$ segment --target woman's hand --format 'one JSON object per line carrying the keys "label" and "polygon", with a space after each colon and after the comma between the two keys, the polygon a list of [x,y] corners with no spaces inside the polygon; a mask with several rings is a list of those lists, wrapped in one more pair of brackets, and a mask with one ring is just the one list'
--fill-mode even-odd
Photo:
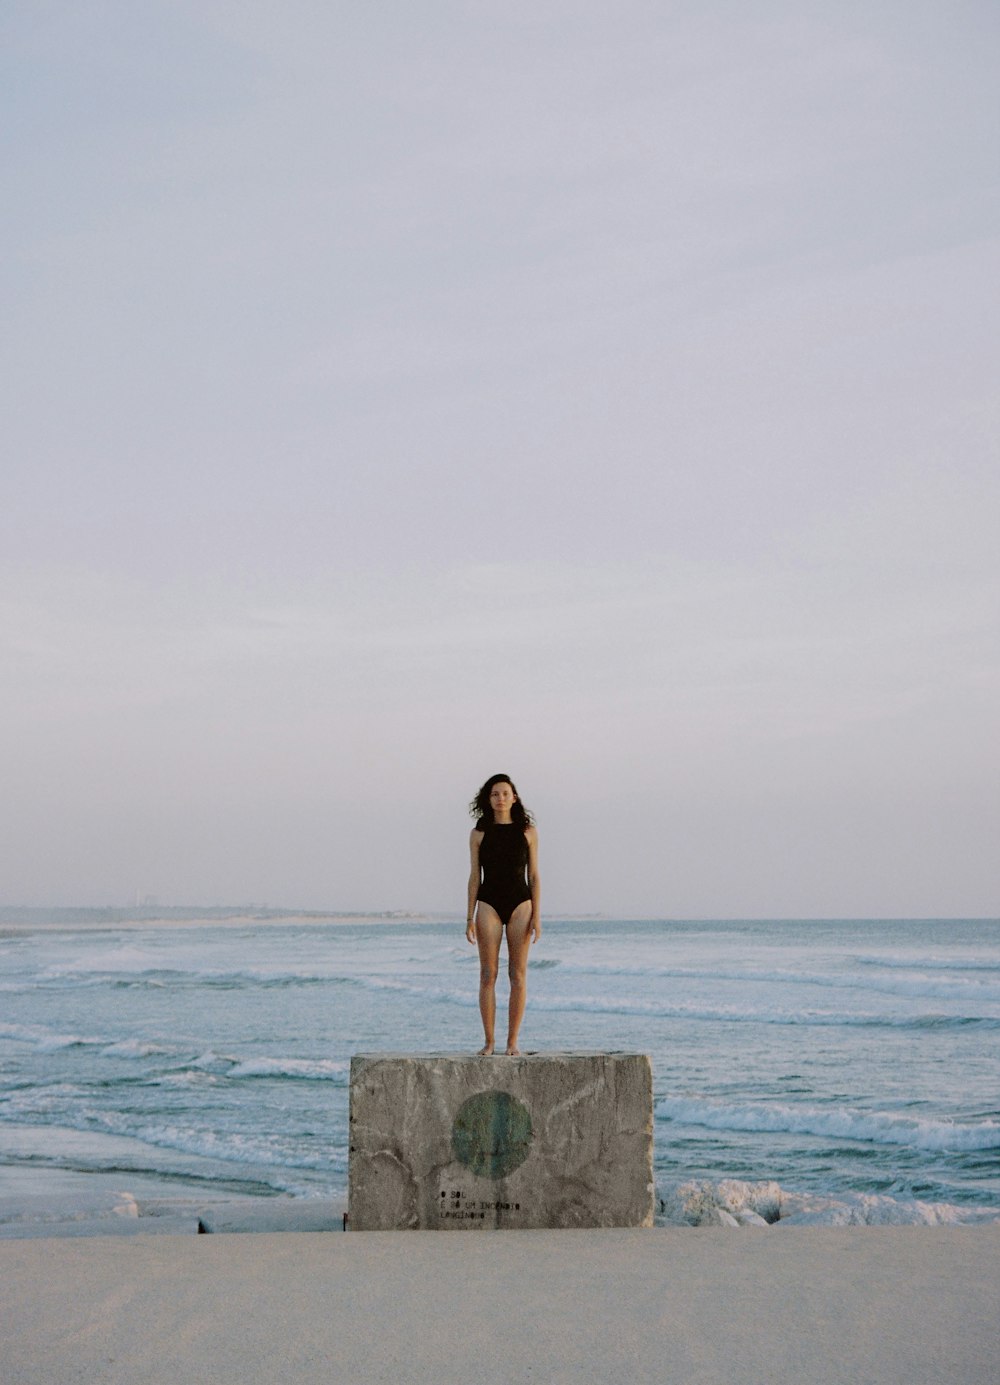
{"label": "woman's hand", "polygon": [[475,944],[477,940],[476,925],[475,915],[468,920],[465,935],[470,944]]}
{"label": "woman's hand", "polygon": [[541,920],[537,915],[533,915],[529,925],[529,934],[531,942],[537,942],[540,938],[542,933]]}

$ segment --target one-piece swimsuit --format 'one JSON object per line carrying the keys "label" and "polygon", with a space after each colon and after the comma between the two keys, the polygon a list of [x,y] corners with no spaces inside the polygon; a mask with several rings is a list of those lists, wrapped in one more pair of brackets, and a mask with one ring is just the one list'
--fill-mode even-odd
{"label": "one-piece swimsuit", "polygon": [[516,823],[492,823],[484,827],[484,836],[479,851],[479,861],[484,874],[476,898],[494,909],[503,924],[508,924],[517,906],[530,899],[531,892],[526,879],[526,869],[528,862],[528,848],[523,829]]}

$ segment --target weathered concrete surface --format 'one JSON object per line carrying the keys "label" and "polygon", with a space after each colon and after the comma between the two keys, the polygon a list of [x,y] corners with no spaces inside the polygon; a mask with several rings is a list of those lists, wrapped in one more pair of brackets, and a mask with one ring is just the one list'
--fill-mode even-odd
{"label": "weathered concrete surface", "polygon": [[352,1059],[350,1099],[349,1229],[361,1230],[613,1227],[647,1227],[653,1223],[652,1130],[652,1076],[648,1056],[636,1054],[569,1052],[513,1058],[436,1054],[361,1054]]}

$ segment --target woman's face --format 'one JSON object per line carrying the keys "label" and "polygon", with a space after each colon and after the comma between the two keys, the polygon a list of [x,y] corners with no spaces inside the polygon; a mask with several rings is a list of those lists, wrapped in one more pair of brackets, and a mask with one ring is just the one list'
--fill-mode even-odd
{"label": "woman's face", "polygon": [[513,789],[510,783],[506,781],[500,781],[493,786],[490,793],[490,804],[495,813],[503,815],[508,814],[516,799]]}

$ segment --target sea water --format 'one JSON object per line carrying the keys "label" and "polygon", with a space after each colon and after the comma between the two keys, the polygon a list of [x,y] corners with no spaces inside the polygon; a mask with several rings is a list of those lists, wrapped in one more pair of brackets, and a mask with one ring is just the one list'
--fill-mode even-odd
{"label": "sea water", "polygon": [[[688,1179],[774,1179],[786,1190],[837,1198],[863,1193],[949,1204],[958,1221],[1000,1204],[1000,920],[911,920],[698,922],[552,919],[531,954],[522,1051],[623,1050],[649,1053],[654,1074],[656,1176],[661,1186]],[[349,1058],[357,1051],[474,1051],[480,1044],[476,956],[457,919],[346,922],[317,918],[135,924],[124,917],[77,927],[63,915],[0,929],[0,1177],[39,1168],[101,1172],[184,1195],[276,1194],[342,1197],[347,1188]],[[499,1039],[503,1039],[507,980],[501,971]]]}

